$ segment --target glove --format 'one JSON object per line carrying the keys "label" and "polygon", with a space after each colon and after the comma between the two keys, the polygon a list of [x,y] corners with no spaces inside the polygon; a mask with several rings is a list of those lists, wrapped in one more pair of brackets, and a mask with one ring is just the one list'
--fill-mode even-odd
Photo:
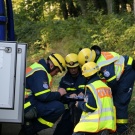
{"label": "glove", "polygon": [[24,114],[24,117],[27,119],[32,119],[37,118],[37,111],[35,107],[32,108],[27,112]]}

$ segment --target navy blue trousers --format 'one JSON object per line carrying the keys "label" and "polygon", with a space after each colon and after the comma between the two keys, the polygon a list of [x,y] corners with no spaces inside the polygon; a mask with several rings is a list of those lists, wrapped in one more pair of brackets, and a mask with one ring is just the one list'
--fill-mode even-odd
{"label": "navy blue trousers", "polygon": [[[127,65],[123,74],[118,82],[117,92],[116,93],[113,97],[114,101],[114,104],[116,108],[116,115],[117,119],[127,119],[128,121],[128,106],[130,102],[133,90],[134,83],[135,79],[135,70],[131,67],[133,66],[128,65],[128,67]],[[120,122],[122,123],[118,122],[117,125],[117,131],[118,133],[122,133],[124,132],[128,129],[128,125],[127,124],[129,123]]]}

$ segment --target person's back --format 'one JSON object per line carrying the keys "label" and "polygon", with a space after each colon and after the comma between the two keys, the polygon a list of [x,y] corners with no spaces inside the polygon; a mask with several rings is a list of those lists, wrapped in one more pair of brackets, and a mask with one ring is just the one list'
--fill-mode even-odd
{"label": "person's back", "polygon": [[53,135],[72,135],[73,129],[75,124],[79,122],[78,121],[80,118],[81,114],[81,110],[76,109],[74,105],[75,101],[71,100],[79,94],[84,92],[84,89],[85,79],[82,75],[81,70],[79,64],[77,60],[77,54],[73,53],[71,53],[67,55],[65,59],[67,68],[67,71],[65,75],[64,75],[60,81],[59,85],[59,89],[65,89],[67,93],[62,99],[66,109],[60,121],[57,125]]}
{"label": "person's back", "polygon": [[133,88],[134,83],[135,79],[135,68],[134,63],[135,63],[132,57],[119,55],[118,53],[112,52],[102,52],[100,48],[96,46],[93,46],[91,51],[89,48],[85,48],[81,51],[78,53],[79,57],[82,57],[82,62],[81,59],[79,63],[83,64],[86,62],[91,61],[95,61],[98,65],[100,68],[100,75],[105,79],[108,86],[111,87],[113,95],[114,103],[115,107],[116,105],[117,121],[117,131],[118,133],[122,133],[127,132],[128,128],[128,106],[131,99]]}
{"label": "person's back", "polygon": [[82,73],[87,79],[87,84],[85,90],[86,90],[85,95],[85,100],[82,102],[77,102],[76,105],[79,108],[83,110],[83,112],[80,121],[76,126],[74,130],[74,134],[72,135],[86,135],[90,133],[98,133],[104,130],[109,130],[110,132],[114,132],[116,129],[116,117],[115,108],[113,104],[113,102],[111,88],[107,86],[104,82],[101,81],[97,74],[97,73],[99,70],[97,65],[93,62],[89,62],[85,64],[84,64],[82,68]]}
{"label": "person's back", "polygon": [[24,123],[20,132],[19,135],[33,135],[42,130],[43,129],[53,127],[54,124],[59,117],[63,114],[64,110],[64,108],[63,104],[59,102],[60,98],[65,94],[66,94],[66,91],[65,91],[51,92],[52,77],[56,75],[57,75],[58,72],[62,72],[64,70],[65,66],[65,62],[64,58],[60,55],[55,53],[56,54],[50,54],[46,62],[43,58],[38,62],[36,62],[26,69],[26,84],[25,95],[24,114]]}

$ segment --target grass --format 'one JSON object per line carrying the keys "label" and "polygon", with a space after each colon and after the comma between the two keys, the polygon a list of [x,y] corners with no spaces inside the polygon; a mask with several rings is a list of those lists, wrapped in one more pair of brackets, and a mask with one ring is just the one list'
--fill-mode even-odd
{"label": "grass", "polygon": [[131,100],[129,106],[129,129],[130,133],[127,135],[135,135],[135,86],[134,88]]}

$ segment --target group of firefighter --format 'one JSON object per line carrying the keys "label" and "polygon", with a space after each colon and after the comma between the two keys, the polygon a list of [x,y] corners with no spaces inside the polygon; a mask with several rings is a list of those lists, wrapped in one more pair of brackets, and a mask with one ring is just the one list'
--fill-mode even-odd
{"label": "group of firefighter", "polygon": [[[130,102],[133,90],[134,83],[135,79],[135,61],[132,57],[128,56],[121,55],[115,52],[106,52],[102,51],[100,47],[95,45],[90,48],[84,48],[80,49],[78,54],[74,53],[69,53],[65,58],[61,55],[57,53],[53,53],[49,55],[47,59],[41,59],[30,66],[26,70],[26,85],[25,92],[24,115],[24,121],[21,127],[21,129],[18,135],[35,135],[42,130],[48,128],[52,128],[57,121],[57,125],[52,135],[110,135],[120,135],[129,134],[128,119],[128,106]],[[60,79],[59,85],[57,90],[55,91],[51,89],[52,83],[52,77],[63,71],[67,72]]]}

